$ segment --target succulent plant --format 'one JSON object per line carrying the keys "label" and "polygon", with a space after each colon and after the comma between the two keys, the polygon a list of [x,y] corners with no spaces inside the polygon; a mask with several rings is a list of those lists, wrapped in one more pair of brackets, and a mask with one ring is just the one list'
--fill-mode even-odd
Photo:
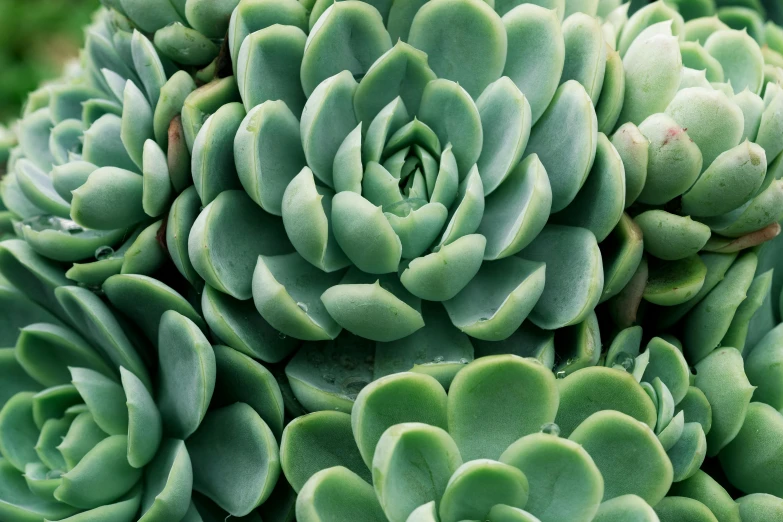
{"label": "succulent plant", "polygon": [[382,3],[279,0],[107,0],[88,32],[79,68],[32,93],[18,123],[0,132],[0,287],[0,441],[0,518],[15,520],[221,520],[228,516],[267,521],[614,521],[766,521],[783,511],[781,331],[783,176],[783,33],[758,2],[687,0],[622,5],[616,0],[526,2],[451,0]]}

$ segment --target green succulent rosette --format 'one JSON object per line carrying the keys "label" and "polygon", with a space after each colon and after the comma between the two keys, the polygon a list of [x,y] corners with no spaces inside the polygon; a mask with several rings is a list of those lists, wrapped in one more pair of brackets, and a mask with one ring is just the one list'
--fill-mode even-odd
{"label": "green succulent rosette", "polygon": [[269,0],[106,0],[88,30],[81,61],[66,76],[32,93],[18,123],[0,131],[0,346],[6,346],[0,359],[0,517],[12,520],[222,520],[228,516],[267,521],[399,521],[767,521],[783,510],[780,444],[782,429],[780,228],[783,211],[783,29],[768,21],[780,15],[773,3],[688,0],[622,4],[614,0],[528,2],[448,0],[378,2]]}
{"label": "green succulent rosette", "polygon": [[[285,498],[286,490],[275,489],[280,471],[278,441],[283,428],[283,400],[273,375],[256,361],[226,346],[212,346],[206,337],[203,319],[180,297],[180,304],[153,311],[156,340],[141,339],[136,328],[89,290],[73,286],[59,286],[54,293],[56,310],[51,311],[4,284],[0,288],[4,310],[17,310],[3,316],[2,345],[12,345],[0,351],[3,382],[0,388],[0,519],[11,521],[127,522],[134,521],[219,521],[232,515],[260,521],[255,509],[269,498]],[[114,276],[107,281],[107,287],[143,281],[144,276]]]}
{"label": "green succulent rosette", "polygon": [[487,356],[470,363],[457,374],[447,393],[434,378],[416,373],[400,373],[379,379],[360,392],[351,414],[331,411],[317,412],[294,419],[284,430],[281,447],[282,470],[298,494],[296,506],[297,521],[337,521],[353,515],[367,521],[440,522],[467,520],[513,521],[712,520],[739,520],[741,510],[765,513],[764,509],[779,509],[780,498],[756,493],[735,501],[724,487],[700,469],[704,460],[742,420],[726,412],[732,408],[716,396],[719,387],[736,386],[724,399],[735,391],[749,399],[753,389],[744,377],[730,375],[739,353],[730,348],[710,356],[699,366],[695,385],[690,385],[688,365],[675,345],[656,337],[637,358],[615,347],[613,367],[583,368],[558,381],[538,360],[510,355]]}

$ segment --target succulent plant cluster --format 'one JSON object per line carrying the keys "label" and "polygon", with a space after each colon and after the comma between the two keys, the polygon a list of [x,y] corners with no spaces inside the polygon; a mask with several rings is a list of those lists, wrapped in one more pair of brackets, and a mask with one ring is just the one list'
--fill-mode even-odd
{"label": "succulent plant cluster", "polygon": [[783,273],[780,222],[783,217],[783,30],[774,4],[702,0],[620,4],[618,0],[397,0],[388,2],[280,0],[106,0],[88,30],[81,60],[66,76],[33,92],[18,123],[0,131],[0,457],[0,521],[220,521],[230,516],[252,521],[529,522],[631,521],[763,522],[783,519]]}

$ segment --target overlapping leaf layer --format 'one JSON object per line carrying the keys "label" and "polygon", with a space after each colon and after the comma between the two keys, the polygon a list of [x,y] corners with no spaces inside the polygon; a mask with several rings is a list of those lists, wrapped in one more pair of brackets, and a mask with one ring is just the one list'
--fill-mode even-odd
{"label": "overlapping leaf layer", "polygon": [[626,521],[764,522],[783,519],[783,329],[781,322],[783,183],[783,34],[778,3],[684,0],[621,4],[618,0],[387,0],[105,0],[88,34],[80,62],[67,76],[32,93],[20,120],[0,137],[0,355],[0,520],[17,521],[123,522],[252,520],[313,522]]}

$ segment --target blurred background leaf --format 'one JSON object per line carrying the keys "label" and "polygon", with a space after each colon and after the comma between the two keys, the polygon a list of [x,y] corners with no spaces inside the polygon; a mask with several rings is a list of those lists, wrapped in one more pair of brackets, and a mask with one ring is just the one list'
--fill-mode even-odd
{"label": "blurred background leaf", "polygon": [[0,122],[6,122],[17,116],[27,93],[35,88],[43,81],[58,76],[67,62],[77,57],[83,41],[83,30],[99,5],[99,0],[0,0]]}

